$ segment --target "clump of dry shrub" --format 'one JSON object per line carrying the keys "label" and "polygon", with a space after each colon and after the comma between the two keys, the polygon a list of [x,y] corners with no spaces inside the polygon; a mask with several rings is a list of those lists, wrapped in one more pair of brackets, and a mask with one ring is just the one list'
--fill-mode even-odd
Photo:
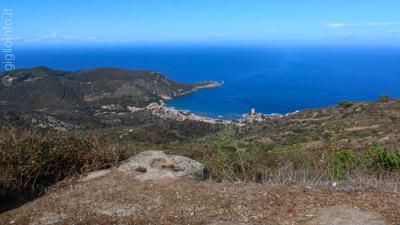
{"label": "clump of dry shrub", "polygon": [[104,147],[105,143],[97,138],[93,132],[86,132],[85,134],[68,132],[64,133],[49,131],[39,131],[35,130],[25,131],[18,131],[15,129],[4,126],[0,132],[0,186],[10,192],[33,191],[42,191],[46,187],[69,176],[79,173],[87,172],[101,168],[109,167],[119,162],[119,154],[114,151],[110,151]]}

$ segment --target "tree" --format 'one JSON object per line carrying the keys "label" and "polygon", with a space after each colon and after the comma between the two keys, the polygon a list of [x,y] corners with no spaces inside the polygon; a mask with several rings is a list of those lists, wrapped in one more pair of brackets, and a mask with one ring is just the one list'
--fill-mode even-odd
{"label": "tree", "polygon": [[383,95],[379,96],[381,102],[387,102],[389,99],[389,95],[385,94],[381,94]]}

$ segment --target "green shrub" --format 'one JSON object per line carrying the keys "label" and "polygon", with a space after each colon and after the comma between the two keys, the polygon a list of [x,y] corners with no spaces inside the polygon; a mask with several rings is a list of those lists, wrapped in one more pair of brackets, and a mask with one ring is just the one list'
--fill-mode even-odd
{"label": "green shrub", "polygon": [[320,138],[317,134],[313,134],[312,140],[315,141],[319,141],[320,139]]}
{"label": "green shrub", "polygon": [[323,133],[323,138],[325,141],[329,141],[332,136],[332,133],[328,131],[327,131]]}
{"label": "green shrub", "polygon": [[316,118],[323,118],[328,117],[331,115],[327,113],[323,113],[322,112],[318,113],[315,117]]}
{"label": "green shrub", "polygon": [[274,144],[273,142],[271,143],[267,143],[263,144],[262,148],[264,152],[265,151],[266,152],[271,150],[275,148],[277,146],[275,142]]}
{"label": "green shrub", "polygon": [[363,138],[371,136],[373,134],[369,131],[365,131],[360,133],[359,137]]}
{"label": "green shrub", "polygon": [[331,179],[336,181],[339,180],[345,179],[347,178],[347,174],[357,171],[359,167],[363,166],[364,162],[364,161],[363,157],[357,156],[354,151],[350,150],[342,150],[340,151],[335,153],[333,159],[332,164],[333,164],[331,168],[328,168],[328,171],[331,177]]}
{"label": "green shrub", "polygon": [[347,100],[342,100],[344,101],[341,101],[339,105],[343,107],[348,107],[352,106],[353,103]]}
{"label": "green shrub", "polygon": [[394,152],[388,153],[388,149],[387,147],[375,145],[371,147],[367,155],[369,156],[373,167],[377,167],[380,169],[389,169],[389,170],[400,167],[400,149],[398,148],[393,151]]}
{"label": "green shrub", "polygon": [[346,135],[345,135],[338,137],[337,140],[338,141],[345,139],[350,139],[350,137]]}
{"label": "green shrub", "polygon": [[379,101],[383,102],[387,102],[389,99],[389,95],[385,94],[381,94],[383,95],[379,96],[380,100]]}
{"label": "green shrub", "polygon": [[334,166],[340,168],[348,169],[349,168],[354,168],[359,166],[362,164],[362,160],[360,157],[356,156],[354,152],[351,150],[341,150],[343,151],[336,152],[335,155],[333,162]]}

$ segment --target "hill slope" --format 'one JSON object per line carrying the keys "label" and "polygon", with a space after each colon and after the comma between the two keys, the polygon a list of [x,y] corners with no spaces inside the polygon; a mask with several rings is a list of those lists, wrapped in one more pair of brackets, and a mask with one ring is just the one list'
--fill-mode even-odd
{"label": "hill slope", "polygon": [[109,102],[115,104],[139,106],[144,106],[151,102],[158,101],[164,98],[170,98],[194,91],[200,88],[218,86],[218,82],[184,83],[174,82],[158,72],[150,70],[130,70],[118,68],[106,68],[104,67],[78,71],[74,72],[53,70],[43,66],[27,69],[23,69],[1,72],[0,77],[9,76],[13,78],[13,83],[10,87],[0,86],[0,102],[9,107],[20,109],[40,109],[53,107],[60,108],[73,108],[78,105],[95,107]]}
{"label": "hill slope", "polygon": [[2,111],[27,112],[38,112],[53,115],[51,116],[63,115],[58,118],[76,118],[76,113],[86,116],[91,116],[99,109],[103,106],[112,104],[117,105],[126,111],[128,106],[141,107],[147,106],[150,102],[159,102],[164,99],[168,99],[195,91],[201,88],[215,87],[221,85],[216,82],[182,83],[173,81],[158,72],[150,70],[130,70],[118,68],[107,68],[103,67],[73,72],[67,71],[54,70],[43,66],[39,66],[31,69],[20,69],[11,71],[7,71],[0,73],[0,77],[9,76],[13,79],[12,85],[8,86],[0,85],[0,105]]}

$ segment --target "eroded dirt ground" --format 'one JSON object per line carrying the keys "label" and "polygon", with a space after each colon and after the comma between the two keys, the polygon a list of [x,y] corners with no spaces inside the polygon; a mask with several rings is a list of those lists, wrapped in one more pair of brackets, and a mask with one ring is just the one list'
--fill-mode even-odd
{"label": "eroded dirt ground", "polygon": [[313,220],[323,208],[336,205],[347,205],[366,212],[372,212],[380,214],[388,224],[400,224],[400,195],[398,191],[377,189],[370,189],[350,191],[337,190],[332,188],[282,187],[273,187],[257,184],[241,184],[200,182],[189,180],[180,180],[168,179],[141,182],[134,178],[135,174],[115,173],[86,182],[66,181],[58,185],[49,193],[16,209],[0,214],[0,224],[147,224],[306,224]]}

